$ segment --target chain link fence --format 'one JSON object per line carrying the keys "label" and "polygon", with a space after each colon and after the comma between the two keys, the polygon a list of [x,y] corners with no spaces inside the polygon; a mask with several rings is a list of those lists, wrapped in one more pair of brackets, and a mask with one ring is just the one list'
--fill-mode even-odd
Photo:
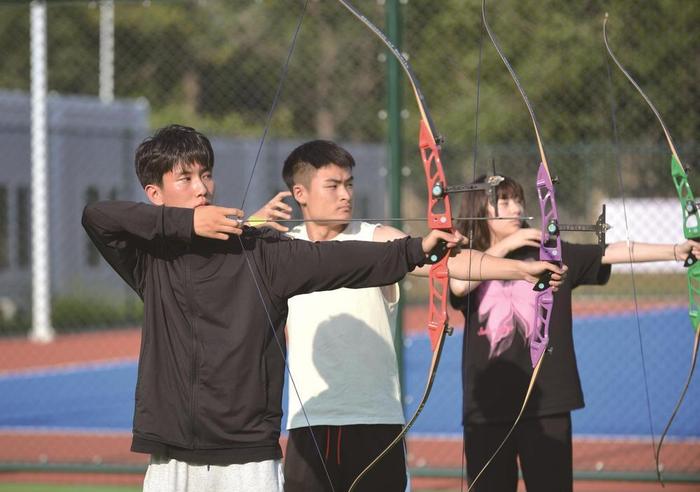
{"label": "chain link fence", "polygon": [[[143,199],[131,163],[136,145],[154,129],[174,121],[193,126],[211,136],[217,156],[218,202],[240,207],[249,178],[252,182],[245,208],[251,213],[284,187],[279,174],[284,157],[295,145],[312,138],[329,138],[346,145],[356,157],[356,216],[389,217],[387,190],[389,179],[387,53],[380,41],[336,2],[310,0],[297,38],[293,37],[303,9],[302,1],[46,1],[47,59],[48,229],[37,233],[48,245],[52,343],[32,344],[32,228],[30,3],[0,2],[0,353],[0,384],[11,398],[0,416],[0,460],[5,470],[82,466],[84,471],[144,465],[140,457],[128,452],[141,304],[98,255],[79,225],[83,205],[99,199]],[[670,156],[655,116],[608,58],[603,45],[602,19],[609,12],[609,39],[617,55],[637,79],[663,115],[686,166],[696,168],[700,151],[699,36],[700,4],[683,0],[587,2],[501,0],[488,3],[488,20],[533,106],[551,169],[558,176],[557,195],[562,223],[593,223],[603,203],[608,203],[609,242],[630,240],[667,243],[683,241],[680,212],[669,170]],[[667,264],[617,268],[608,287],[581,288],[575,297],[576,343],[588,408],[574,413],[575,470],[579,477],[654,478],[651,433],[657,438],[671,412],[690,365],[692,331],[687,316],[687,289],[683,267]],[[538,216],[533,183],[539,161],[531,120],[516,87],[481,26],[478,0],[400,1],[401,44],[421,84],[434,121],[445,140],[443,159],[450,183],[466,182],[491,170],[517,178],[526,188],[529,215]],[[449,343],[433,395],[408,442],[414,475],[458,474],[461,463],[460,330]],[[668,439],[665,464],[669,478],[700,481],[700,396],[694,380]],[[402,213],[405,218],[425,216],[425,182],[417,148],[418,112],[405,77],[402,81]],[[406,280],[405,364],[419,363],[427,287],[423,281]],[[357,1],[357,7],[379,26],[385,25],[385,1]],[[419,399],[422,383],[406,377],[407,411]],[[405,222],[406,233],[423,233],[419,223]],[[571,241],[594,242],[592,237],[572,235]],[[264,131],[269,129],[260,157],[256,157]],[[286,73],[282,69],[296,39]],[[464,321],[454,312],[453,325]],[[285,81],[276,100],[280,77]]]}

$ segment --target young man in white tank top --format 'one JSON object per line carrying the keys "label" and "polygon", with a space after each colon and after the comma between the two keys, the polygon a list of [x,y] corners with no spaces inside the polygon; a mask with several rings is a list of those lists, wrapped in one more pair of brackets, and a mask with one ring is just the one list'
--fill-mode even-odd
{"label": "young man in white tank top", "polygon": [[[321,492],[347,490],[355,478],[400,432],[405,422],[401,400],[398,363],[394,347],[399,290],[396,283],[390,286],[358,289],[341,289],[296,296],[290,299],[287,323],[289,369],[296,387],[290,387],[287,427],[289,434],[284,466],[285,492]],[[331,141],[317,140],[298,146],[284,162],[283,177],[290,191],[280,193],[249,219],[253,223],[266,219],[266,225],[282,231],[297,239],[314,241],[341,240],[388,241],[407,236],[401,231],[389,226],[352,221],[354,158],[344,149]],[[545,262],[520,262],[487,256],[482,258],[479,252],[464,251],[449,261],[450,275],[466,280],[491,278],[535,280],[545,270],[555,271],[552,282],[555,287],[561,282],[560,270]],[[358,490],[403,491],[408,485],[404,445],[398,445],[363,478]],[[277,222],[291,218],[292,208],[282,200],[290,196],[299,204],[305,222],[290,230]],[[430,265],[411,272],[427,278]]]}

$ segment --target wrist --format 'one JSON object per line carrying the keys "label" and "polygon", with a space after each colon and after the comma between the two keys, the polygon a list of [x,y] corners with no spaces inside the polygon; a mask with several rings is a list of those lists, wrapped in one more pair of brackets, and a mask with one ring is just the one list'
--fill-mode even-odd
{"label": "wrist", "polygon": [[673,246],[673,256],[675,261],[679,261],[678,257],[677,256],[676,247],[677,249],[678,244],[674,243]]}
{"label": "wrist", "polygon": [[527,264],[525,261],[521,260],[515,260],[517,261],[517,265],[519,276],[520,274],[520,279],[523,280],[527,279],[528,275],[527,268]]}

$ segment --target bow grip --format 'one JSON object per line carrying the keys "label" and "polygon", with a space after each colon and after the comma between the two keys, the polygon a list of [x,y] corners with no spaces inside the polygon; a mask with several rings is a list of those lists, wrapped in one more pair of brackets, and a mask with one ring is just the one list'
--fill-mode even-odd
{"label": "bow grip", "polygon": [[549,287],[549,283],[552,277],[552,271],[546,271],[539,277],[533,288],[533,291],[539,292],[543,291]]}
{"label": "bow grip", "polygon": [[691,251],[686,258],[684,262],[684,267],[688,268],[697,263],[697,258]]}
{"label": "bow grip", "polygon": [[440,239],[436,245],[426,256],[427,257],[426,264],[433,264],[437,263],[444,258],[448,251],[447,242],[441,239]]}

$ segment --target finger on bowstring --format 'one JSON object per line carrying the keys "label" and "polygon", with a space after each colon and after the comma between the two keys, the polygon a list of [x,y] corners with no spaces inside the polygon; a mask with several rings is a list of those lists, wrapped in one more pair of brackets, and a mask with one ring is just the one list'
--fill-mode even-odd
{"label": "finger on bowstring", "polygon": [[239,217],[227,215],[216,225],[222,230],[229,228],[233,228],[240,229],[243,223],[243,219]]}
{"label": "finger on bowstring", "polygon": [[223,214],[229,218],[234,220],[243,218],[245,215],[243,211],[237,208],[233,208],[221,207]]}

